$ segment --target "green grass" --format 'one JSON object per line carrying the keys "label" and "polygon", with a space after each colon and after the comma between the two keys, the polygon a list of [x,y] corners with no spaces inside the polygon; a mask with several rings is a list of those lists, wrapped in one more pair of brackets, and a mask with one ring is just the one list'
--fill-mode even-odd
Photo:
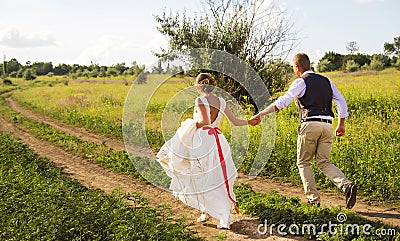
{"label": "green grass", "polygon": [[[392,228],[379,222],[371,222],[349,211],[345,211],[338,207],[328,208],[321,208],[311,207],[304,203],[300,203],[299,198],[287,198],[274,192],[266,194],[253,192],[249,185],[240,184],[235,186],[235,191],[241,212],[247,215],[257,217],[262,224],[264,219],[273,223],[289,225],[293,223],[299,225],[313,223],[319,228],[325,223],[333,220],[339,212],[345,212],[349,218],[349,223],[362,225],[369,224],[373,226],[373,231],[379,228]],[[107,155],[112,151],[101,145],[82,141],[68,134],[55,130],[50,126],[30,119],[22,116],[5,106],[4,98],[1,98],[2,102],[1,108],[1,112],[13,120],[18,125],[23,128],[29,129],[31,133],[40,138],[48,141],[52,144],[59,146],[71,153],[81,155],[86,158],[96,161],[100,159],[108,159],[108,161],[102,164],[120,173],[136,173],[133,166],[129,166],[127,156],[121,156]],[[320,236],[323,240],[348,240],[351,238],[359,238],[359,240],[383,240],[379,237],[361,236],[334,235],[332,236],[325,233]],[[106,163],[111,163],[121,168],[113,168]],[[315,238],[315,235],[306,233],[305,236]],[[96,151],[104,148],[109,152]],[[48,225],[53,225],[54,220],[50,220]],[[85,222],[85,220],[79,220],[75,223]],[[94,220],[99,217],[94,217],[89,220]]]}
{"label": "green grass", "polygon": [[[276,191],[272,191],[266,194],[254,192],[249,184],[240,183],[235,185],[234,189],[241,213],[258,218],[263,225],[260,230],[269,236],[270,232],[277,234],[278,232],[300,236],[304,236],[308,238],[323,240],[361,240],[365,241],[370,240],[396,240],[400,239],[400,227],[391,227],[378,221],[370,221],[353,212],[344,209],[340,207],[333,207],[329,208],[323,207],[319,207],[300,202],[299,198],[294,198],[286,197],[277,193]],[[346,227],[350,227],[355,224],[358,225],[361,231],[357,232],[350,229],[346,232]],[[387,232],[391,232],[393,235],[381,236],[373,235],[380,232],[383,233],[383,228]],[[329,224],[337,225],[336,233],[330,231],[336,228],[328,229]],[[343,219],[338,218],[338,216],[346,215],[347,219],[342,223]],[[315,229],[303,229],[309,225],[314,225]],[[371,229],[365,229],[367,232],[362,231],[366,224]],[[269,228],[274,226],[275,230]],[[279,225],[284,228],[278,228]]]}
{"label": "green grass", "polygon": [[[101,190],[90,190],[80,185],[77,181],[70,179],[52,164],[46,160],[40,158],[24,144],[15,141],[8,135],[0,134],[0,187],[0,240],[7,240],[202,240],[195,236],[188,225],[184,223],[184,219],[172,219],[170,211],[162,206],[155,208],[149,207],[146,200],[136,193],[122,195],[115,191],[112,195],[105,195]],[[126,204],[127,198],[132,202],[133,206]]]}
{"label": "green grass", "polygon": [[[346,122],[346,135],[335,140],[331,156],[332,162],[342,170],[348,178],[356,183],[360,190],[360,193],[368,198],[395,202],[399,210],[400,182],[400,148],[399,144],[400,134],[400,72],[393,69],[379,73],[369,74],[358,73],[358,75],[333,73],[328,75],[335,83],[347,100],[350,115]],[[283,177],[297,184],[301,184],[296,165],[296,144],[297,136],[296,127],[299,125],[297,107],[293,104],[277,114],[278,133],[274,151],[269,162],[266,167],[263,174],[272,177],[276,176]],[[333,188],[331,181],[314,168],[318,184],[322,187]],[[336,120],[333,126],[336,127]]]}
{"label": "green grass", "polygon": [[[138,173],[129,156],[125,151],[114,150],[108,147],[104,144],[98,144],[91,142],[85,141],[77,137],[61,131],[49,125],[26,117],[12,110],[7,106],[3,96],[0,96],[0,109],[1,113],[12,121],[17,125],[26,130],[38,138],[48,142],[55,146],[59,147],[70,153],[81,157],[99,164],[117,172],[136,177],[138,177],[145,181],[150,177],[147,176],[143,177]],[[153,171],[149,174],[154,174],[162,172],[161,167],[155,162],[149,162],[148,158],[144,157],[131,157],[135,161],[136,167],[142,170],[149,168],[158,171]],[[157,176],[150,179],[151,180],[156,180],[159,184],[167,187],[169,182],[166,176]],[[154,165],[146,166],[147,162]]]}
{"label": "green grass", "polygon": [[[379,72],[366,72],[348,73],[336,72],[327,74],[335,83],[347,100],[350,115],[346,122],[346,135],[335,140],[332,151],[332,162],[340,168],[348,178],[357,184],[361,194],[375,200],[384,200],[388,202],[395,202],[400,211],[400,202],[398,198],[400,194],[400,147],[399,143],[400,133],[400,71],[393,69],[389,69]],[[106,84],[100,81],[96,83],[81,83],[77,81],[70,81],[68,87],[61,82],[50,87],[39,82],[34,86],[28,86],[13,92],[13,98],[25,106],[56,119],[122,140],[122,123],[121,118],[124,99],[130,88],[122,83]],[[277,132],[275,146],[271,156],[261,174],[273,178],[278,177],[297,184],[301,183],[296,164],[296,153],[297,127],[299,123],[296,105],[292,104],[277,114]],[[159,88],[147,107],[146,132],[149,142],[154,149],[159,148],[164,142],[162,137],[160,121],[162,112],[168,99],[174,94],[187,86],[187,82],[174,79]],[[135,85],[137,95],[127,108],[134,113],[143,98],[153,91],[161,80],[156,76],[150,76],[146,85]],[[261,130],[256,128],[250,128],[251,142],[248,153],[240,170],[244,172],[248,172],[257,149],[257,136]],[[332,183],[319,171],[315,170],[316,179],[320,187],[327,188],[333,188]],[[229,141],[231,129],[225,119],[221,128]],[[192,114],[189,110],[183,117],[187,117]],[[47,82],[56,80],[50,78]]]}
{"label": "green grass", "polygon": [[[80,126],[92,131],[110,136],[122,140],[122,117],[124,104],[131,86],[123,84],[103,84],[103,82],[89,83],[77,81],[70,81],[67,86],[62,84],[47,86],[39,86],[39,88],[26,88],[14,93],[13,97],[23,105],[44,114],[73,125]],[[178,91],[188,86],[187,80],[177,81],[174,77],[157,89],[157,87],[164,79],[157,79],[166,76],[149,76],[148,84],[142,85],[133,85],[132,87],[137,94],[131,102],[134,105],[126,106],[133,114],[142,114],[137,104],[141,104],[141,100],[148,96],[153,96],[149,103],[148,111],[152,116],[147,124],[157,129],[156,125],[161,118],[161,114],[160,110],[164,110],[166,100],[170,98]]]}

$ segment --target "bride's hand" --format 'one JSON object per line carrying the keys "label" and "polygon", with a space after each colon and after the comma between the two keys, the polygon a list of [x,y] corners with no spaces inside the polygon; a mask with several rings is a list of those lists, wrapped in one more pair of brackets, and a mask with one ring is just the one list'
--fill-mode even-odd
{"label": "bride's hand", "polygon": [[248,124],[252,125],[253,126],[258,125],[261,121],[261,117],[258,113],[257,115],[255,115],[248,120]]}

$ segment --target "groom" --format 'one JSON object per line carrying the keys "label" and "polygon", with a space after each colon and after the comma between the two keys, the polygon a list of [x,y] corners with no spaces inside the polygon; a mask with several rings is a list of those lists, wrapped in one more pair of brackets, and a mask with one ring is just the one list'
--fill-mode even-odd
{"label": "groom", "polygon": [[320,197],[313,174],[311,167],[311,160],[315,157],[317,166],[335,185],[343,191],[346,198],[346,206],[349,210],[355,205],[356,199],[357,187],[350,181],[345,176],[340,169],[330,162],[330,154],[332,145],[334,138],[332,124],[334,116],[332,109],[332,99],[338,107],[339,122],[336,131],[336,136],[342,136],[345,132],[345,119],[348,115],[346,101],[332,82],[327,78],[311,71],[310,65],[310,61],[307,55],[303,53],[298,53],[293,60],[293,69],[298,77],[290,86],[287,92],[273,103],[257,114],[254,118],[275,112],[289,105],[295,99],[297,99],[301,124],[298,131],[297,150],[297,164],[303,184],[305,194],[310,204],[320,205]]}

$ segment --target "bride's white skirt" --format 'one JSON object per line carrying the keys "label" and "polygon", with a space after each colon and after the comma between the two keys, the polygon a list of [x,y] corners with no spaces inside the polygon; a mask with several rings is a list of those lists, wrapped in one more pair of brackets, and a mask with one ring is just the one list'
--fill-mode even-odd
{"label": "bride's white skirt", "polygon": [[[174,196],[179,198],[181,201],[190,206],[204,212],[217,219],[222,223],[228,225],[231,220],[231,211],[234,206],[228,195],[220,162],[215,136],[208,133],[208,130],[204,130],[196,127],[196,121],[188,118],[178,129],[174,137],[164,144],[157,155],[158,160],[166,172],[172,179],[170,186]],[[227,175],[229,186],[229,191],[232,198],[236,201],[233,189],[233,185],[238,173],[232,159],[229,145],[223,134],[218,134],[220,144],[226,164]]]}

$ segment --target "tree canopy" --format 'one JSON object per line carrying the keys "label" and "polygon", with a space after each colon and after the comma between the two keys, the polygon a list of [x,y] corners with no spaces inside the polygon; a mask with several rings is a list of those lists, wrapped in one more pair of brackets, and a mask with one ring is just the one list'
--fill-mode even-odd
{"label": "tree canopy", "polygon": [[393,54],[398,56],[399,58],[400,52],[400,36],[394,38],[394,42],[393,43],[385,42],[384,45],[384,50],[386,54]]}
{"label": "tree canopy", "polygon": [[[185,13],[165,13],[154,17],[159,25],[157,29],[168,38],[169,44],[168,49],[161,49],[161,53],[155,54],[160,57],[168,56],[176,51],[182,51],[197,48],[203,48],[221,50],[229,53],[243,60],[258,73],[270,91],[275,92],[283,90],[293,69],[284,61],[296,42],[296,34],[292,29],[292,25],[285,17],[284,13],[273,4],[268,5],[267,1],[243,0],[204,0],[205,11],[199,16],[195,15],[190,17]],[[240,101],[242,96],[248,96],[247,92],[235,81],[218,73],[214,73],[219,86],[227,91]]]}

